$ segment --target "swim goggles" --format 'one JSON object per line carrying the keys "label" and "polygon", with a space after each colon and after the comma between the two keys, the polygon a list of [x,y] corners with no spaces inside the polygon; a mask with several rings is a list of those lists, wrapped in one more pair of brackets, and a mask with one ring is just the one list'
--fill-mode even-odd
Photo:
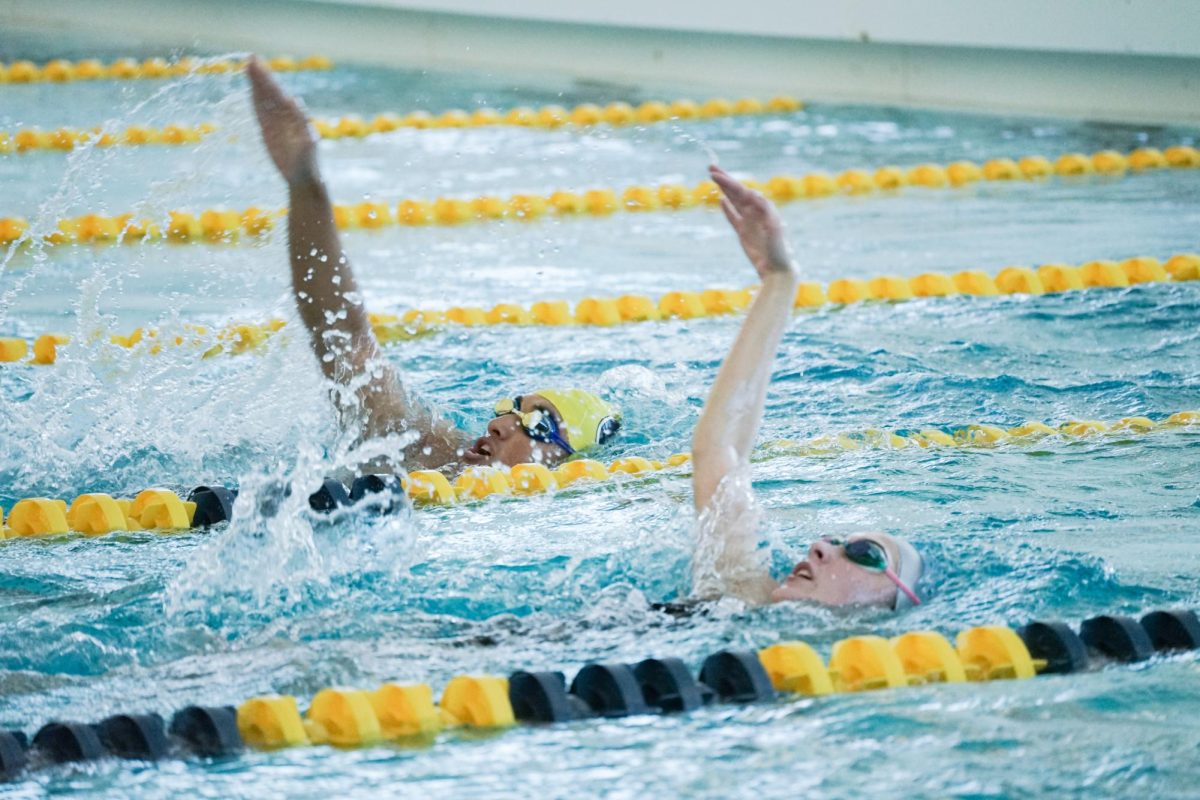
{"label": "swim goggles", "polygon": [[517,416],[524,431],[532,440],[559,446],[569,455],[575,454],[574,450],[563,436],[553,415],[546,411],[539,409],[529,412],[522,412],[520,409],[523,396],[517,396],[511,399],[505,397],[497,402],[494,409],[496,418],[512,413]]}
{"label": "swim goggles", "polygon": [[833,545],[842,547],[847,558],[852,562],[869,570],[882,572],[915,605],[920,605],[921,601],[912,589],[904,583],[888,563],[887,551],[879,542],[866,538],[848,540],[836,537],[821,537],[826,541]]}

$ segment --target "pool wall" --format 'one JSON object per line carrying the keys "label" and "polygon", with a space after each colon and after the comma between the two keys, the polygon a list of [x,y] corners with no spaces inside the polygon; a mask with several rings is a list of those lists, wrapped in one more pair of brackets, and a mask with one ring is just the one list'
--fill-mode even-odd
{"label": "pool wall", "polygon": [[564,74],[575,79],[616,83],[691,82],[709,89],[750,92],[788,91],[815,100],[1052,114],[1101,120],[1167,123],[1200,121],[1200,37],[1200,5],[1188,0],[1061,0],[1052,4],[1031,0],[990,1],[919,0],[900,4],[879,0],[832,4],[808,0],[751,0],[724,7],[673,0],[652,3],[618,0],[602,4],[567,4],[536,0],[510,0],[503,4],[474,0],[233,0],[106,0],[58,0],[53,3],[0,0],[0,27],[11,31],[56,29],[124,36],[144,46],[324,53],[339,60],[378,65]]}

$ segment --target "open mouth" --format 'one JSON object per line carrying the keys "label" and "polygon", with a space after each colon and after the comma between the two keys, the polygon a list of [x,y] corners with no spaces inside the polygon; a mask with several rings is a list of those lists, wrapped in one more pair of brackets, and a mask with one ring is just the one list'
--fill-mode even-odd
{"label": "open mouth", "polygon": [[813,580],[813,573],[811,565],[808,561],[802,561],[797,563],[792,572],[790,578],[800,578],[811,581]]}
{"label": "open mouth", "polygon": [[493,454],[491,446],[485,437],[480,437],[477,441],[464,451],[463,456],[464,460],[473,463],[483,462],[491,459]]}

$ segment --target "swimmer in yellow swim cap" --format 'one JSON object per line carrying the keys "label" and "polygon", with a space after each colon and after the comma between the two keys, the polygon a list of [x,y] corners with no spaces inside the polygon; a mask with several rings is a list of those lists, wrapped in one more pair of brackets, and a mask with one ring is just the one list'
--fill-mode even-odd
{"label": "swimmer in yellow swim cap", "polygon": [[754,603],[808,601],[833,606],[857,605],[883,606],[898,610],[922,603],[917,588],[925,566],[920,553],[906,540],[877,531],[840,538],[822,537],[809,547],[807,556],[781,582],[771,576],[759,543],[749,461],[761,421],[775,353],[791,318],[800,272],[788,247],[780,219],[770,201],[714,166],[709,171],[723,193],[722,208],[762,281],[733,346],[720,369],[694,433],[692,452],[694,503],[699,516],[699,531],[693,562],[693,597],[704,598],[729,595]]}
{"label": "swimmer in yellow swim cap", "polygon": [[[547,460],[547,454],[557,461],[606,442],[620,429],[620,415],[605,401],[594,394],[581,389],[541,389],[531,394],[497,401],[493,420],[488,425],[487,432],[463,452],[462,461],[469,465],[499,463],[510,464]],[[543,452],[537,452],[540,443]]]}
{"label": "swimmer in yellow swim cap", "polygon": [[394,469],[434,468],[451,470],[462,466],[540,463],[552,466],[571,456],[609,440],[621,426],[619,413],[598,396],[578,388],[544,389],[499,401],[483,436],[473,439],[411,397],[381,352],[337,232],[332,205],[318,168],[315,135],[299,103],[285,92],[256,57],[247,66],[256,113],[268,153],[289,187],[288,237],[293,292],[313,350],[326,378],[335,384],[333,395],[343,424],[364,441],[394,434],[409,434],[413,440],[404,448],[403,463],[382,465]]}

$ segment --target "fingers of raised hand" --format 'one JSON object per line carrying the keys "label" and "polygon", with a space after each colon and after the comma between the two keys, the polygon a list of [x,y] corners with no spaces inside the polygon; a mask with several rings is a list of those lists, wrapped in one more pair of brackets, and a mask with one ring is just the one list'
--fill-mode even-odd
{"label": "fingers of raised hand", "polygon": [[720,203],[721,208],[732,227],[740,234],[742,227],[742,220],[740,215],[728,198],[722,197]]}
{"label": "fingers of raised hand", "polygon": [[278,89],[277,85],[270,75],[265,67],[258,61],[256,57],[252,57],[246,68],[247,75],[251,83],[252,89],[256,94],[264,94],[268,93],[273,89]]}
{"label": "fingers of raised hand", "polygon": [[768,215],[770,211],[770,204],[760,192],[750,189],[720,169],[713,167],[712,172],[713,178],[720,188],[725,196],[743,217],[756,217]]}
{"label": "fingers of raised hand", "polygon": [[723,193],[733,201],[737,203],[750,191],[742,184],[719,167],[714,166],[710,168],[710,174],[714,181],[721,189]]}
{"label": "fingers of raised hand", "polygon": [[256,58],[252,58],[247,67],[247,73],[250,79],[253,96],[256,104],[265,111],[275,111],[282,108],[288,113],[301,113],[296,101],[289,97],[268,69],[261,64]]}

